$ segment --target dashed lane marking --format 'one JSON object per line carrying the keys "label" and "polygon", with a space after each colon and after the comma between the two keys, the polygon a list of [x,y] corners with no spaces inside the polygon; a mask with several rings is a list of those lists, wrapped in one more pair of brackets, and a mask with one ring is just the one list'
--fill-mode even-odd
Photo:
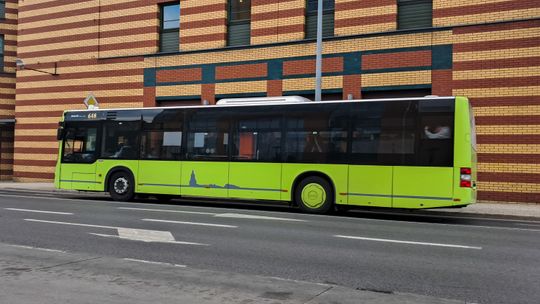
{"label": "dashed lane marking", "polygon": [[217,214],[213,217],[229,218],[246,219],[272,220],[281,221],[307,222],[305,221],[307,220],[295,219],[291,218],[273,217],[267,216],[251,215],[247,214],[229,213],[224,213],[222,214]]}
{"label": "dashed lane marking", "polygon": [[191,214],[210,215],[216,215],[217,213],[206,212],[188,211],[179,210],[161,209],[139,208],[133,207],[132,207],[117,207],[117,209],[126,210],[137,210],[144,211],[159,212],[178,213]]}
{"label": "dashed lane marking", "polygon": [[215,217],[227,218],[246,219],[270,220],[287,221],[302,222],[306,222],[306,220],[289,218],[277,217],[256,215],[233,213],[215,213],[209,212],[187,211],[180,210],[162,209],[139,208],[133,207],[117,207],[117,209],[126,210],[135,210],[157,212],[180,213],[189,214],[211,215]]}
{"label": "dashed lane marking", "polygon": [[231,225],[217,224],[209,223],[195,222],[179,221],[169,220],[153,219],[149,219],[145,218],[140,220],[143,220],[141,221],[156,222],[168,223],[177,224],[191,225],[202,226],[216,227],[223,228],[238,228],[238,226]]}
{"label": "dashed lane marking", "polygon": [[149,264],[153,264],[167,266],[179,267],[183,268],[188,267],[185,265],[177,264],[161,262],[144,260],[129,258],[123,258],[123,260],[134,262]]}
{"label": "dashed lane marking", "polygon": [[55,211],[39,210],[28,209],[12,208],[3,208],[6,210],[22,212],[26,212],[41,213],[51,214],[66,215],[73,215],[73,213],[67,212],[59,212]]}
{"label": "dashed lane marking", "polygon": [[59,250],[46,248],[36,247],[23,245],[7,244],[5,244],[11,247],[18,248],[19,248],[42,251],[60,253],[68,253],[65,251]]}
{"label": "dashed lane marking", "polygon": [[471,246],[460,245],[450,244],[437,243],[423,242],[409,241],[399,240],[385,239],[377,238],[373,238],[354,236],[338,235],[334,235],[334,237],[350,239],[362,240],[371,241],[383,242],[396,243],[405,244],[420,245],[429,246],[448,247],[453,248],[470,249],[481,250],[482,248],[483,247]]}

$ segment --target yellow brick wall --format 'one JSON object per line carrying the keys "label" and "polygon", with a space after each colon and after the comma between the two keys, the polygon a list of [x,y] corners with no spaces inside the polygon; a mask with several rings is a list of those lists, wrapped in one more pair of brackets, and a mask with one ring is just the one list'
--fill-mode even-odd
{"label": "yellow brick wall", "polygon": [[[181,0],[180,25],[180,50],[194,50],[220,48],[226,46],[227,22],[227,0]],[[215,10],[209,11],[209,8],[215,8]]]}
{"label": "yellow brick wall", "polygon": [[[367,0],[335,0],[335,36],[341,36],[390,31],[396,30],[397,26],[397,6],[395,2],[391,3],[387,1]],[[350,7],[356,4],[357,6],[351,9]]]}

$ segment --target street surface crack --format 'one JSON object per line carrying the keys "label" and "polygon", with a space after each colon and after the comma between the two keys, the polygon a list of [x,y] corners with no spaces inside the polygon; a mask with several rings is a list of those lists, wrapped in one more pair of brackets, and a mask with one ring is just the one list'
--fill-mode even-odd
{"label": "street surface crack", "polygon": [[317,298],[323,294],[327,292],[333,288],[333,286],[330,286],[328,287],[324,290],[311,298],[307,301],[302,304],[307,304]]}
{"label": "street surface crack", "polygon": [[37,270],[44,270],[53,268],[67,265],[80,263],[84,262],[99,259],[103,257],[94,257],[92,258],[85,259],[79,260],[77,260],[69,262],[59,264],[50,266],[41,267],[36,269]]}

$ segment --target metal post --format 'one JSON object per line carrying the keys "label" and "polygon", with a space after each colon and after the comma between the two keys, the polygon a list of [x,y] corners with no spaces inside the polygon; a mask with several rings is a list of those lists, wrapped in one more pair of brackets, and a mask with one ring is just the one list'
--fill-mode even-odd
{"label": "metal post", "polygon": [[322,74],[321,72],[322,68],[322,22],[323,4],[323,0],[318,0],[317,19],[317,31],[316,54],[316,78],[315,97],[315,101],[321,101],[321,96]]}

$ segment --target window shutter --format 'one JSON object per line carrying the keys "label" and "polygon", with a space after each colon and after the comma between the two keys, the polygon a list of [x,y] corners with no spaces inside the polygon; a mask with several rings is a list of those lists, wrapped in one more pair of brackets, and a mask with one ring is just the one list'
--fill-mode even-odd
{"label": "window shutter", "polygon": [[421,28],[432,27],[432,0],[400,0],[398,3],[398,29],[406,29]]}
{"label": "window shutter", "polygon": [[179,50],[179,31],[177,30],[175,31],[170,31],[162,32],[161,35],[160,48],[161,52],[175,52]]}
{"label": "window shutter", "polygon": [[250,45],[250,32],[251,28],[250,26],[250,22],[242,22],[244,23],[233,24],[229,24],[228,29],[228,35],[227,39],[229,46]]}
{"label": "window shutter", "polygon": [[[323,13],[323,23],[322,30],[323,37],[330,37],[334,36],[334,11],[328,12]],[[309,14],[306,17],[306,32],[305,39],[312,39],[316,38],[317,32],[317,15]]]}
{"label": "window shutter", "polygon": [[5,19],[5,1],[0,1],[0,19]]}

